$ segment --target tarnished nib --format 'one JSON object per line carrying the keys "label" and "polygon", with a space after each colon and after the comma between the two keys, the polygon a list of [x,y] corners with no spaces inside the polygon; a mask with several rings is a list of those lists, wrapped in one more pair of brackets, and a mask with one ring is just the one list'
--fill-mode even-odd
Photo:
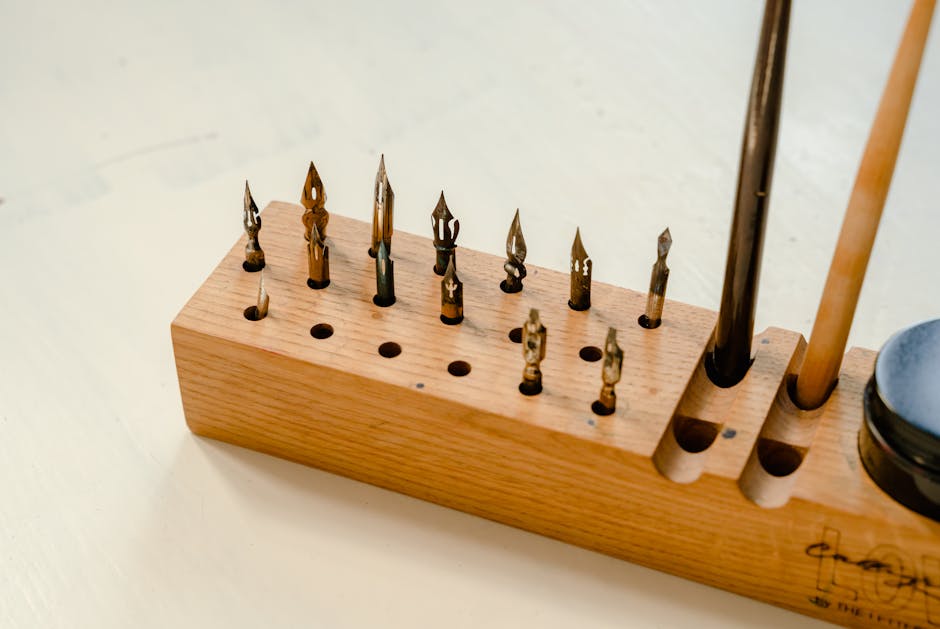
{"label": "tarnished nib", "polygon": [[522,232],[519,214],[519,210],[517,209],[507,236],[506,247],[507,260],[504,264],[504,269],[507,274],[507,279],[501,282],[500,287],[505,293],[516,293],[521,291],[523,287],[522,281],[526,274],[526,269],[523,263],[527,253],[525,241]]}
{"label": "tarnished nib", "polygon": [[258,238],[261,227],[261,218],[258,208],[253,199],[247,181],[246,181],[244,197],[243,224],[248,240],[245,249],[246,258],[242,265],[244,270],[250,272],[260,271],[265,265],[264,253],[260,245]]}
{"label": "tarnished nib", "polygon": [[464,319],[463,310],[463,285],[457,276],[455,264],[455,258],[451,257],[448,262],[444,276],[441,282],[441,319],[445,324],[452,325],[458,324]]}
{"label": "tarnished nib", "polygon": [[600,392],[599,399],[592,404],[592,410],[599,415],[609,415],[614,413],[616,405],[616,399],[615,386],[621,378],[621,372],[623,357],[623,352],[616,340],[616,329],[610,326],[605,344],[602,372],[602,386]]}
{"label": "tarnished nib", "polygon": [[538,309],[531,309],[527,320],[523,326],[522,346],[525,363],[522,381],[519,386],[519,391],[525,395],[531,396],[539,394],[542,390],[542,373],[540,369],[540,363],[545,357],[546,352],[547,332],[545,326],[540,322]]}
{"label": "tarnished nib", "polygon": [[305,239],[310,239],[312,225],[316,224],[322,238],[326,238],[326,230],[329,219],[329,214],[325,208],[326,197],[322,181],[313,162],[311,160],[302,194],[301,203],[306,209],[302,218],[305,229]]}
{"label": "tarnished nib", "polygon": [[329,254],[329,247],[322,238],[316,223],[313,223],[311,231],[311,236],[307,246],[308,260],[308,276],[307,285],[313,289],[321,289],[327,287],[330,283]]}
{"label": "tarnished nib", "polygon": [[264,275],[262,271],[259,277],[259,285],[256,304],[245,309],[244,314],[245,318],[252,321],[257,321],[266,317],[268,313],[269,301],[269,297],[264,285]]}
{"label": "tarnished nib", "polygon": [[377,306],[386,307],[393,305],[396,301],[394,287],[394,264],[390,257],[384,241],[379,241],[375,265],[376,269],[376,279],[377,293],[372,300]]}
{"label": "tarnished nib", "polygon": [[[455,220],[447,205],[442,191],[438,202],[432,214],[433,243],[436,250],[436,259],[433,271],[438,275],[444,275],[450,259],[455,256],[455,242],[459,232],[459,220]],[[450,223],[453,219],[453,229]]]}
{"label": "tarnished nib", "polygon": [[570,298],[568,304],[573,310],[580,311],[589,309],[591,305],[591,281],[593,264],[583,246],[578,228],[572,245],[570,257]]}
{"label": "tarnished nib", "polygon": [[657,328],[661,323],[667,283],[669,275],[669,269],[666,263],[666,258],[673,242],[668,228],[658,236],[657,251],[657,259],[652,268],[651,278],[647,304],[645,313],[639,317],[639,324],[643,327],[649,329]]}
{"label": "tarnished nib", "polygon": [[394,193],[387,177],[383,154],[380,158],[380,162],[376,176],[374,190],[374,206],[372,232],[372,245],[368,252],[371,257],[376,257],[380,241],[384,243],[389,255],[391,251],[391,242],[393,227]]}

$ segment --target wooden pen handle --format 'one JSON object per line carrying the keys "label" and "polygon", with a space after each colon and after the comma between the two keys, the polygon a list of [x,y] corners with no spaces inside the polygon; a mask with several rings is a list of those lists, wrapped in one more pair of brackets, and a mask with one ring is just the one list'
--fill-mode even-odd
{"label": "wooden pen handle", "polygon": [[809,409],[818,407],[826,400],[837,378],[862,284],[895,166],[936,0],[915,0],[886,85],[868,140],[849,202],[803,363],[796,382],[795,401],[799,406]]}

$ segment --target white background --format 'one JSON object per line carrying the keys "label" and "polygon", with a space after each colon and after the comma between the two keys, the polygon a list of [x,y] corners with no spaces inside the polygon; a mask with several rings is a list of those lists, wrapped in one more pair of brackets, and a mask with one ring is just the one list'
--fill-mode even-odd
{"label": "white background", "polygon": [[[669,297],[715,309],[719,300],[745,107],[763,3],[752,0],[647,2],[273,3],[56,3],[0,0],[0,580],[0,627],[412,627],[805,626],[814,621],[726,593],[331,475],[190,435],[182,415],[169,335],[170,320],[239,236],[243,179],[250,179],[257,202],[299,199],[308,161],[314,159],[326,185],[331,212],[368,220],[378,154],[384,151],[396,197],[396,229],[423,233],[441,187],[462,225],[460,245],[500,253],[514,208],[520,207],[532,264],[564,269],[574,227],[579,224],[599,280],[645,290],[658,233],[668,224],[674,236]],[[759,301],[758,329],[774,324],[808,333],[856,168],[909,4],[895,1],[803,0],[794,6],[782,121]],[[905,139],[850,343],[877,349],[895,329],[940,314],[936,272],[940,265],[940,46],[929,45]]]}

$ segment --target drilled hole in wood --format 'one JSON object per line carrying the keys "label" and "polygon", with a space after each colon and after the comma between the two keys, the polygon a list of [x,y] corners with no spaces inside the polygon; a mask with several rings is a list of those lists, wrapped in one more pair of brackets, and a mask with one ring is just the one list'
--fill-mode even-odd
{"label": "drilled hole in wood", "polygon": [[386,358],[393,358],[399,355],[402,350],[401,346],[395,342],[385,342],[379,346],[378,351],[380,355]]}
{"label": "drilled hole in wood", "polygon": [[674,420],[673,427],[674,435],[679,446],[685,451],[691,453],[699,453],[708,449],[713,443],[718,435],[720,426],[714,423],[690,417],[678,416]]}
{"label": "drilled hole in wood", "polygon": [[333,335],[334,329],[330,324],[320,323],[313,326],[310,331],[311,337],[318,339],[326,339]]}
{"label": "drilled hole in wood", "polygon": [[583,346],[579,352],[579,355],[582,360],[589,362],[595,362],[600,360],[603,356],[603,352],[599,347],[593,346]]}
{"label": "drilled hole in wood", "polygon": [[757,445],[757,452],[760,463],[766,472],[775,477],[783,477],[788,476],[797,470],[801,464],[807,449],[770,439],[760,438]]}
{"label": "drilled hole in wood", "polygon": [[522,328],[520,327],[511,329],[508,335],[510,340],[514,343],[522,343]]}
{"label": "drilled hole in wood", "polygon": [[259,317],[257,306],[248,306],[244,311],[244,317],[250,321],[259,321],[265,317]]}
{"label": "drilled hole in wood", "polygon": [[448,366],[448,371],[452,376],[460,377],[468,375],[471,370],[471,366],[468,362],[460,360],[451,362]]}

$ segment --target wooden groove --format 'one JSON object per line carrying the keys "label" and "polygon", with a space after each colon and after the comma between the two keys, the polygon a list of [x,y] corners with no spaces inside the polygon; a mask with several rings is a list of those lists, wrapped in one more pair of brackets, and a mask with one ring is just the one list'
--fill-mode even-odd
{"label": "wooden groove", "polygon": [[[646,331],[635,322],[645,304],[645,294],[594,282],[591,310],[576,313],[568,307],[568,274],[531,267],[522,294],[501,293],[502,259],[458,248],[458,271],[464,284],[465,322],[449,327],[439,321],[440,278],[431,272],[435,253],[428,239],[396,232],[394,254],[398,302],[388,309],[374,306],[374,261],[366,255],[372,229],[364,223],[334,215],[329,226],[332,285],[320,291],[308,289],[300,206],[273,202],[264,212],[265,283],[271,298],[269,317],[253,323],[241,315],[256,296],[258,276],[241,270],[243,242],[238,242],[171,324],[186,422],[195,433],[300,462],[836,622],[910,627],[940,625],[940,576],[940,530],[936,523],[904,509],[883,495],[862,471],[853,442],[862,417],[861,391],[872,370],[873,352],[854,349],[847,355],[839,386],[808,430],[792,432],[800,413],[780,401],[782,388],[804,343],[800,334],[772,328],[757,336],[755,362],[747,377],[731,390],[715,390],[698,370],[715,321],[715,312],[667,300],[662,327]],[[804,448],[805,457],[769,509],[756,505],[752,466],[762,437]],[[523,365],[521,346],[508,340],[509,330],[522,324],[530,307],[538,307],[549,332],[543,394],[528,398],[517,391]],[[694,472],[682,485],[660,474],[664,445],[683,416],[706,422],[718,429],[708,448],[695,455]],[[616,414],[601,418],[589,409],[600,387],[600,363],[583,362],[577,354],[584,345],[602,346],[608,325],[616,326],[625,357]],[[376,348],[386,340],[402,344],[400,357],[381,357]],[[452,359],[470,362],[470,374],[454,378],[446,369]],[[311,338],[310,326],[323,322],[334,327],[328,339]],[[872,556],[891,569],[873,570],[863,560]]]}

